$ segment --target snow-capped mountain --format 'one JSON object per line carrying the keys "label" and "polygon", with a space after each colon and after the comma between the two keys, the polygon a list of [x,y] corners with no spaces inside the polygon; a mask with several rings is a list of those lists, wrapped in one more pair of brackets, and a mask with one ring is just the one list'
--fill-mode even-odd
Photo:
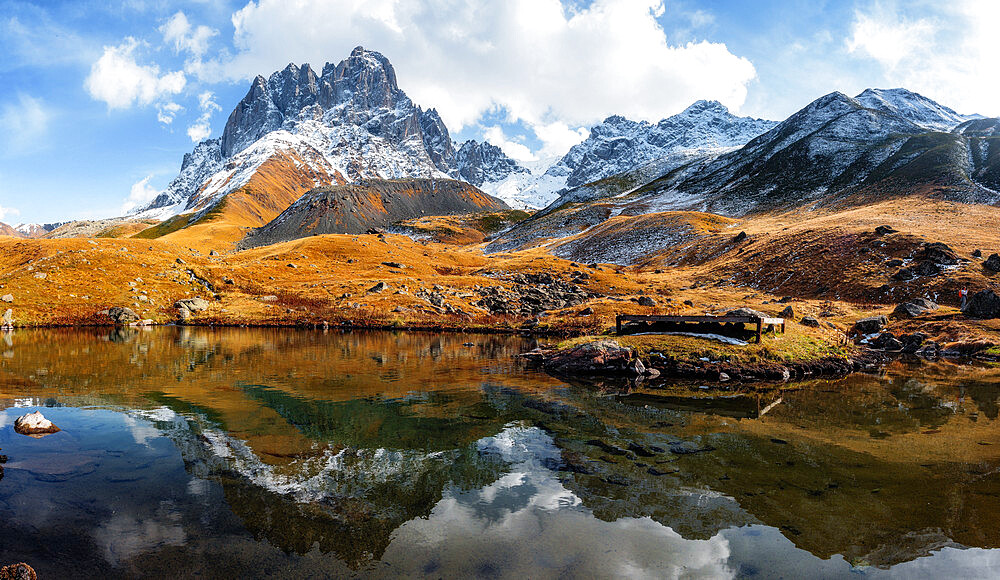
{"label": "snow-capped mountain", "polygon": [[56,222],[54,223],[41,224],[39,223],[18,223],[12,227],[26,238],[37,238],[42,237],[68,222]]}
{"label": "snow-capped mountain", "polygon": [[[999,119],[973,119],[954,126],[950,123],[965,117],[909,91],[866,91],[855,98],[836,92],[821,97],[740,148],[721,152],[713,151],[667,156],[608,178],[565,191],[545,209],[511,229],[493,243],[489,251],[504,251],[544,238],[559,238],[579,233],[616,216],[633,216],[675,210],[694,210],[734,216],[767,211],[838,204],[858,205],[894,196],[931,195],[951,201],[1000,205],[1000,141],[994,137],[1000,128]],[[877,94],[886,99],[877,107],[872,100]],[[950,125],[948,133],[938,129]],[[577,242],[586,245],[586,237]]]}
{"label": "snow-capped mountain", "polygon": [[921,95],[902,88],[894,89],[867,89],[855,97],[856,101],[868,108],[902,117],[916,125],[929,130],[947,132],[966,121],[980,118],[980,115],[962,115],[949,108]]}
{"label": "snow-capped mountain", "polygon": [[207,210],[223,197],[247,185],[266,163],[281,164],[286,180],[296,181],[296,190],[373,178],[440,177],[454,176],[473,181],[497,181],[523,169],[494,146],[469,142],[456,151],[447,129],[436,110],[417,107],[398,86],[393,66],[382,54],[358,47],[342,63],[325,65],[318,76],[308,65],[290,65],[266,79],[258,75],[245,96],[230,115],[221,138],[204,141],[185,157],[180,173],[160,196],[137,212],[138,217],[166,217],[184,212]]}
{"label": "snow-capped mountain", "polygon": [[[643,121],[633,121],[620,116],[611,116],[592,128],[588,138],[571,148],[563,157],[540,173],[528,178],[522,174],[507,179],[516,186],[502,182],[487,191],[504,198],[516,196],[521,199],[535,201],[534,207],[544,207],[565,191],[634,169],[659,159],[678,154],[694,152],[716,152],[741,146],[778,124],[774,121],[734,116],[720,102],[700,100],[680,113],[664,119],[655,124]],[[520,189],[519,193],[503,195],[502,189]]]}

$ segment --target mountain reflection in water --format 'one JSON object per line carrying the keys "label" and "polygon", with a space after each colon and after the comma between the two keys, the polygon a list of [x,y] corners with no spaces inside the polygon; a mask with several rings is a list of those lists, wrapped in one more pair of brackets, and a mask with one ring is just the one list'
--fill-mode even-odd
{"label": "mountain reflection in water", "polygon": [[[551,576],[758,577],[995,577],[1000,571],[1000,498],[999,369],[975,365],[894,363],[882,376],[860,375],[775,389],[715,392],[684,383],[630,388],[566,383],[520,365],[512,356],[533,346],[524,337],[373,332],[160,328],[140,331],[26,331],[5,335],[0,354],[0,447],[10,458],[0,483],[0,563],[27,561],[44,577],[167,576],[249,577],[301,575],[547,577]],[[14,434],[13,419],[37,408],[64,430],[38,440]]]}

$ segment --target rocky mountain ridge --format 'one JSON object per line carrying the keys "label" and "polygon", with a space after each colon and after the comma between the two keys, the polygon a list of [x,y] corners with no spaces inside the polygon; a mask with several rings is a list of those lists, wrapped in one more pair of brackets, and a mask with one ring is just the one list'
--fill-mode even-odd
{"label": "rocky mountain ridge", "polygon": [[[488,251],[504,251],[543,239],[571,237],[612,219],[675,211],[696,211],[734,217],[764,212],[836,206],[854,206],[912,195],[930,195],[946,201],[997,205],[1000,201],[1000,138],[995,137],[998,120],[983,119],[962,120],[962,116],[919,95],[902,90],[884,91],[869,90],[853,98],[837,92],[821,97],[770,130],[735,150],[663,157],[655,162],[565,192],[548,207],[495,240]],[[645,248],[644,256],[657,248]],[[586,239],[575,242],[587,246]],[[947,133],[938,129],[948,125]]]}
{"label": "rocky mountain ridge", "polygon": [[204,141],[185,157],[179,176],[153,202],[138,212],[138,217],[165,217],[183,212],[206,210],[230,192],[246,185],[260,166],[282,152],[291,152],[316,175],[329,177],[312,183],[313,187],[364,179],[417,177],[428,178],[462,177],[473,183],[499,179],[523,169],[492,145],[469,142],[456,149],[437,111],[416,106],[398,86],[394,68],[382,54],[357,47],[348,58],[335,65],[327,63],[318,76],[309,65],[290,65],[266,78],[257,76],[246,95],[229,116],[221,138]]}

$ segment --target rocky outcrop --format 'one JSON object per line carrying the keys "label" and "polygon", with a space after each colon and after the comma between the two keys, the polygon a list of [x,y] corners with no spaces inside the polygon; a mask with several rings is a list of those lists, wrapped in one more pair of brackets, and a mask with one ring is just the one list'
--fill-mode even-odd
{"label": "rocky outcrop", "polygon": [[496,286],[478,287],[474,289],[483,297],[475,304],[495,314],[533,316],[548,311],[577,306],[598,295],[589,292],[573,282],[568,282],[546,273],[539,274],[517,274],[510,279],[513,284],[509,289]]}
{"label": "rocky outcrop", "polygon": [[987,319],[1000,318],[1000,297],[992,290],[988,289],[984,289],[969,298],[965,308],[961,311],[968,317],[980,319]]}
{"label": "rocky outcrop", "polygon": [[130,308],[126,307],[112,307],[107,311],[107,315],[114,324],[119,325],[128,325],[140,321],[140,317]]}
{"label": "rocky outcrop", "polygon": [[892,314],[892,318],[915,318],[921,315],[938,309],[938,305],[930,300],[923,298],[917,298],[901,304],[897,305]]}
{"label": "rocky outcrop", "polygon": [[478,187],[487,182],[494,182],[501,181],[516,173],[527,174],[531,172],[509,157],[498,147],[486,142],[479,143],[473,140],[464,142],[455,154],[453,162],[455,176],[460,179]]}
{"label": "rocky outcrop", "polygon": [[543,366],[547,372],[562,376],[585,375],[630,374],[628,368],[632,360],[632,350],[612,340],[599,340],[556,352],[544,357]]}
{"label": "rocky outcrop", "polygon": [[1000,255],[995,253],[991,254],[983,264],[983,267],[992,272],[1000,272]]}
{"label": "rocky outcrop", "polygon": [[888,324],[888,319],[883,315],[864,318],[855,322],[854,329],[859,335],[870,335],[878,332]]}

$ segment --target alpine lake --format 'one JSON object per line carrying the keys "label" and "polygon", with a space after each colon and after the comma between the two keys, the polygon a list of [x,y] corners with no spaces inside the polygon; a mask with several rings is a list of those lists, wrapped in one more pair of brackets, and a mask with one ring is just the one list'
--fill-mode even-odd
{"label": "alpine lake", "polygon": [[[42,578],[151,577],[257,578],[378,577],[491,578],[604,577],[709,578],[973,578],[1000,575],[1000,368],[979,363],[896,360],[879,374],[855,374],[842,379],[722,389],[689,383],[624,384],[578,383],[554,378],[514,357],[534,347],[534,339],[522,336],[384,332],[162,327],[149,329],[22,330],[0,335],[0,453],[9,457],[0,480],[0,565],[27,561]],[[15,418],[38,409],[62,431],[36,438],[14,433]]]}

